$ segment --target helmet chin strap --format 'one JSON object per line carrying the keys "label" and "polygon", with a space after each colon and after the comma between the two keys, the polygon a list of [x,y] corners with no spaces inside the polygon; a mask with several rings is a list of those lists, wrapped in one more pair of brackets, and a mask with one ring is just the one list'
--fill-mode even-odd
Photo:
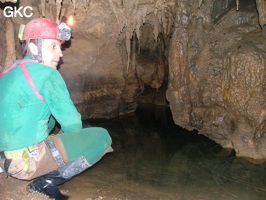
{"label": "helmet chin strap", "polygon": [[37,59],[39,63],[42,63],[43,62],[42,57],[42,39],[38,39],[38,45],[37,43],[38,50]]}

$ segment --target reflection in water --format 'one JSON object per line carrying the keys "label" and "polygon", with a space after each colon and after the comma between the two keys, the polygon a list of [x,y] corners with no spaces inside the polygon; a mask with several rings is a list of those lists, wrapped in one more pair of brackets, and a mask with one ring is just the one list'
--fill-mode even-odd
{"label": "reflection in water", "polygon": [[266,199],[266,164],[259,165],[253,164],[241,158],[236,158],[233,151],[229,150],[223,149],[217,144],[205,137],[194,132],[187,131],[175,125],[173,122],[169,108],[158,106],[145,106],[132,114],[106,121],[101,121],[89,122],[94,126],[98,126],[105,127],[110,133],[113,139],[113,144],[114,152],[106,156],[97,164],[93,167],[62,186],[63,189],[68,190],[73,199],[90,199],[93,190],[98,192],[98,196],[102,196],[106,199],[149,199],[154,200],[159,199],[172,200],[170,199],[191,200],[262,200]]}

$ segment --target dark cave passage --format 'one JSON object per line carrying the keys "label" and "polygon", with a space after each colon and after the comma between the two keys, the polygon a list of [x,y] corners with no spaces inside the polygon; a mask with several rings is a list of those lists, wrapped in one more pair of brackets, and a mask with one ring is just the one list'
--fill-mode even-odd
{"label": "dark cave passage", "polygon": [[74,199],[83,199],[92,195],[85,192],[92,189],[99,192],[94,194],[96,196],[108,197],[110,199],[150,199],[157,200],[161,199],[174,200],[179,199],[200,200],[208,200],[212,199],[223,200],[264,200],[266,196],[266,191],[265,170],[266,164],[259,165],[253,164],[241,158],[236,158],[233,150],[228,150],[224,149],[219,145],[202,135],[198,135],[196,132],[191,132],[174,125],[169,107],[165,106],[156,106],[149,104],[142,104],[135,113],[104,121],[89,121],[94,126],[100,126],[106,128],[110,133],[113,139],[114,152],[104,157],[100,162],[90,169],[74,178],[60,187],[62,189],[69,192]]}
{"label": "dark cave passage", "polygon": [[142,91],[138,98],[138,103],[150,103],[156,105],[167,105],[169,104],[166,99],[166,92],[168,88],[169,76],[169,69],[168,56],[169,42],[172,34],[167,35],[162,32],[158,33],[158,37],[155,42],[154,37],[153,29],[154,31],[154,26],[146,22],[140,29],[141,34],[142,38],[138,39],[136,36],[132,37],[131,43],[132,49],[132,64],[135,69],[136,77],[140,85]]}

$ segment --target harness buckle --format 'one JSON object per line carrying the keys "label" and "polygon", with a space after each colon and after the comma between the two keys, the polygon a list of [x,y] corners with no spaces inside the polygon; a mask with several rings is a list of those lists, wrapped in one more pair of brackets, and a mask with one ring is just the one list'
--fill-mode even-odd
{"label": "harness buckle", "polygon": [[0,151],[0,158],[5,159],[6,159],[6,157],[4,151]]}

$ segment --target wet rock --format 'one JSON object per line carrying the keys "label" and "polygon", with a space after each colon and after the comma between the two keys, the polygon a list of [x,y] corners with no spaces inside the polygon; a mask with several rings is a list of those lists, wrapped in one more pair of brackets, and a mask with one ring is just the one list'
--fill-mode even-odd
{"label": "wet rock", "polygon": [[[178,0],[153,0],[131,1],[106,0],[96,1],[78,1],[64,0],[61,9],[61,15],[69,16],[74,14],[73,36],[71,43],[65,43],[63,62],[59,69],[66,82],[75,105],[85,118],[109,118],[134,111],[145,86],[155,90],[168,87],[167,94],[175,123],[189,130],[195,129],[225,147],[235,149],[238,155],[258,159],[266,159],[265,145],[266,119],[265,90],[266,86],[265,81],[265,30],[264,35],[259,24],[263,25],[264,7],[259,7],[259,15],[256,9],[256,3],[261,1],[243,1],[237,6],[235,0],[220,1],[216,0]],[[58,12],[57,4],[53,1],[46,1],[44,11],[42,5],[35,0],[20,2],[20,6],[33,6],[33,18],[39,17],[45,14],[47,18],[56,19]],[[5,38],[0,38],[0,66],[0,70],[5,69],[6,46]],[[146,95],[146,102],[165,104],[164,96],[155,93]],[[29,18],[12,18],[16,36],[21,23],[27,23]],[[4,20],[0,24],[0,33],[6,34]],[[151,52],[147,56],[152,59],[143,59],[143,52]],[[16,42],[17,59],[19,55],[20,44]],[[3,9],[0,14],[3,18]],[[167,66],[169,61],[169,71]]]}
{"label": "wet rock", "polygon": [[201,133],[212,139],[226,148],[234,148],[238,156],[260,159],[266,159],[265,146],[266,121],[265,112],[266,107],[265,94],[265,63],[266,53],[265,38],[257,22],[256,8],[252,2],[241,6],[242,9],[238,11],[234,8],[232,8],[221,16],[218,21],[210,19],[211,8],[203,5],[201,13],[194,4],[190,7],[185,5],[186,10],[179,9],[177,13],[175,29],[170,46],[169,59],[170,74],[169,87],[167,93],[167,98],[169,101],[175,123],[190,130],[196,129]]}

